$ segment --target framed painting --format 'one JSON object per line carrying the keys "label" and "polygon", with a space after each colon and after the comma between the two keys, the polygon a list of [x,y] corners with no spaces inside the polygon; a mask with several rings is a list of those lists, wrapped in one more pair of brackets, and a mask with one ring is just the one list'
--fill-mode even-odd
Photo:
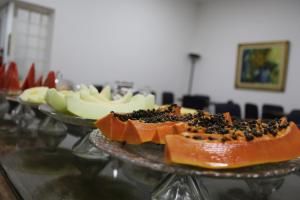
{"label": "framed painting", "polygon": [[289,45],[289,41],[278,41],[274,42],[249,43],[239,44],[238,49],[238,53],[236,73],[236,78],[235,82],[236,88],[257,89],[279,91],[284,91],[285,85],[286,74],[288,61]]}

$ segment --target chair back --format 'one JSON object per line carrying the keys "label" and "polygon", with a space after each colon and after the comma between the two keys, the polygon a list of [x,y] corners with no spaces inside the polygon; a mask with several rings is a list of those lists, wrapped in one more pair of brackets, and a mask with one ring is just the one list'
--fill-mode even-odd
{"label": "chair back", "polygon": [[248,103],[246,103],[245,106],[245,119],[257,119],[258,117],[258,108],[256,104]]}
{"label": "chair back", "polygon": [[287,116],[288,121],[292,121],[296,123],[298,126],[299,128],[300,122],[300,110],[295,109],[297,110],[292,110]]}
{"label": "chair back", "polygon": [[209,96],[201,95],[184,95],[182,101],[182,105],[183,107],[195,109],[202,110],[205,108],[207,108],[209,106],[210,100]]}
{"label": "chair back", "polygon": [[162,103],[163,105],[170,104],[174,104],[174,94],[171,92],[163,92],[162,95]]}
{"label": "chair back", "polygon": [[265,119],[272,119],[279,118],[283,116],[284,116],[284,110],[282,106],[278,105],[264,104],[262,108],[262,118]]}
{"label": "chair back", "polygon": [[229,112],[232,117],[237,118],[241,118],[241,112],[240,105],[232,102],[228,102],[230,103],[216,103],[215,106],[215,113],[222,113]]}

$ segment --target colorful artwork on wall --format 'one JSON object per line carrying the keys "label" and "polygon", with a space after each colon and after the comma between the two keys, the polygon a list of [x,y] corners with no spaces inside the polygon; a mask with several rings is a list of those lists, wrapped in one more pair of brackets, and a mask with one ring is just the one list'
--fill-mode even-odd
{"label": "colorful artwork on wall", "polygon": [[288,59],[289,41],[280,41],[278,42],[249,43],[243,44],[239,44],[238,50],[238,54],[236,76],[235,84],[237,88],[255,89],[259,89],[279,91],[284,91],[286,75]]}

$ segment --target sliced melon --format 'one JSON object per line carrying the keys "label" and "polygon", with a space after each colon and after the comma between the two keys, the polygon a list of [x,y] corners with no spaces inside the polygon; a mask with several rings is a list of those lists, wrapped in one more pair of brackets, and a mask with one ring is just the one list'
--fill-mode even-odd
{"label": "sliced melon", "polygon": [[65,95],[61,92],[59,92],[55,89],[50,89],[47,93],[46,97],[46,101],[48,105],[49,105],[55,110],[59,112],[65,112],[67,111],[66,106]]}
{"label": "sliced melon", "polygon": [[130,91],[125,94],[127,95],[125,95],[119,99],[118,100],[110,101],[110,103],[115,104],[122,103],[126,103],[130,102],[133,96],[132,92]]}
{"label": "sliced melon", "polygon": [[92,85],[90,85],[88,89],[89,89],[89,93],[92,95],[99,95],[98,89],[94,86]]}
{"label": "sliced melon", "polygon": [[79,99],[79,94],[72,91],[58,91],[55,89],[49,89],[46,95],[46,101],[48,105],[49,105],[55,110],[59,112],[67,112],[66,103],[66,98],[67,96],[71,96]]}
{"label": "sliced melon", "polygon": [[111,90],[110,86],[105,86],[101,91],[99,94],[101,96],[109,100],[113,99],[112,98]]}
{"label": "sliced melon", "polygon": [[135,95],[129,103],[112,104],[104,102],[100,102],[100,101],[96,103],[82,100],[83,99],[76,98],[69,96],[66,98],[67,108],[68,111],[73,114],[87,119],[95,119],[95,120],[103,117],[108,114],[112,111],[120,113],[126,113],[141,109],[146,109],[146,107],[150,107],[154,107],[154,101],[152,106],[150,104],[150,98],[142,95]]}
{"label": "sliced melon", "polygon": [[85,101],[92,102],[96,103],[100,101],[99,99],[94,96],[90,94],[89,90],[80,90],[79,93],[80,94],[80,98]]}
{"label": "sliced melon", "polygon": [[40,104],[42,104],[46,103],[45,97],[48,90],[48,87],[35,87],[33,88],[27,89],[20,95],[20,99],[25,102]]}

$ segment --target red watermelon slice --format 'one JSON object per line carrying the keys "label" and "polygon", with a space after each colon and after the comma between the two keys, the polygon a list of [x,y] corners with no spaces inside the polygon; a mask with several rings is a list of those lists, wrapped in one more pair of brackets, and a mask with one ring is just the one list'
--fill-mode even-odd
{"label": "red watermelon slice", "polygon": [[17,66],[15,62],[11,62],[8,69],[6,74],[5,77],[5,89],[7,90],[8,94],[14,95],[19,93],[21,88],[20,87],[19,77],[18,72]]}
{"label": "red watermelon slice", "polygon": [[55,78],[55,73],[54,71],[50,71],[48,74],[46,79],[43,85],[44,86],[51,88],[55,88],[56,87]]}
{"label": "red watermelon slice", "polygon": [[24,90],[30,88],[35,87],[35,66],[34,62],[31,66],[29,71],[24,81],[22,86],[22,90]]}
{"label": "red watermelon slice", "polygon": [[42,74],[36,82],[35,85],[36,87],[43,86],[43,76]]}
{"label": "red watermelon slice", "polygon": [[4,65],[0,65],[0,90],[3,90],[5,85],[5,66]]}

